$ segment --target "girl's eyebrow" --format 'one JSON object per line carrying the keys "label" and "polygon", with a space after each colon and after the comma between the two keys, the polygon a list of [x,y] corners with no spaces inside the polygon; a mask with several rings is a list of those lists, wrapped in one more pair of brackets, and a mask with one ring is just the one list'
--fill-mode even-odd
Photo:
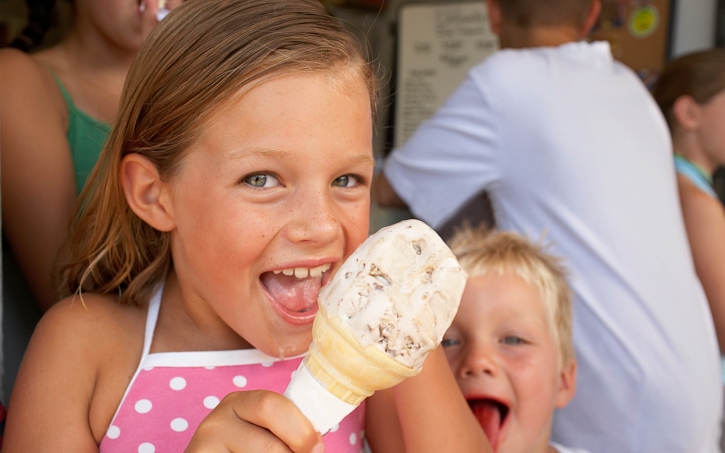
{"label": "girl's eyebrow", "polygon": [[[227,158],[229,160],[236,160],[240,159],[244,160],[273,159],[287,160],[295,158],[295,152],[278,149],[268,148],[249,148],[241,147],[230,152]],[[367,164],[374,165],[375,161],[371,152],[355,152],[349,153],[350,157],[345,159],[351,164]]]}
{"label": "girl's eyebrow", "polygon": [[230,160],[264,158],[273,158],[288,159],[292,153],[291,152],[277,149],[265,148],[257,148],[241,147],[229,152],[227,159]]}

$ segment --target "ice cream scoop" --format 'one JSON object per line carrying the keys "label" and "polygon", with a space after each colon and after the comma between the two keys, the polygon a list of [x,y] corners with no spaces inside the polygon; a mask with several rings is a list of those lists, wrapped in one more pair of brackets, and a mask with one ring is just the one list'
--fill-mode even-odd
{"label": "ice cream scoop", "polygon": [[428,353],[437,347],[455,315],[463,292],[467,276],[446,244],[430,227],[417,220],[407,220],[380,230],[363,242],[338,270],[331,282],[322,289],[318,297],[319,310],[312,325],[313,342],[285,393],[310,420],[318,431],[324,434],[375,391],[391,387],[420,371]]}

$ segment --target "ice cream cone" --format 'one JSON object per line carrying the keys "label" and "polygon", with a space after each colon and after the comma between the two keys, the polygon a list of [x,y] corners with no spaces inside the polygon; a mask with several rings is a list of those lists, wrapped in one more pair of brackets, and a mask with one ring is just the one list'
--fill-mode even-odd
{"label": "ice cream cone", "polygon": [[356,406],[377,390],[393,387],[405,378],[415,375],[420,371],[403,366],[373,346],[363,348],[358,340],[340,318],[335,316],[328,316],[324,307],[320,306],[320,313],[316,316],[313,327],[313,342],[307,355],[304,360],[305,365],[311,374],[331,393],[341,400]]}
{"label": "ice cream cone", "polygon": [[456,312],[467,276],[449,249],[432,229],[419,221],[408,220],[381,230],[369,238],[343,263],[330,283],[322,289],[318,298],[319,306],[312,329],[313,343],[285,393],[310,420],[317,430],[324,434],[375,391],[395,386],[406,378],[418,374],[428,353],[437,347]]}

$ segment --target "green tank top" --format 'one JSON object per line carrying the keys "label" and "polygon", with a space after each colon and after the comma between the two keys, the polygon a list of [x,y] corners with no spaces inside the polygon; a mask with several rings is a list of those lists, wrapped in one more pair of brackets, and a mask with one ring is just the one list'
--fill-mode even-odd
{"label": "green tank top", "polygon": [[67,138],[72,156],[75,176],[77,195],[81,192],[90,173],[97,161],[112,127],[108,124],[93,118],[77,108],[74,104],[70,95],[58,77],[52,74],[66,102],[69,114],[69,121],[67,133]]}

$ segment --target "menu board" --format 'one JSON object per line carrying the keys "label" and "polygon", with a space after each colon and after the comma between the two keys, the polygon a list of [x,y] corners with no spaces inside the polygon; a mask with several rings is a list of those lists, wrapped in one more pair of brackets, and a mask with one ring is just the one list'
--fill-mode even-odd
{"label": "menu board", "polygon": [[468,70],[498,49],[498,38],[490,30],[488,14],[483,0],[470,1],[449,1],[434,3],[410,3],[402,5],[398,12],[398,29],[394,131],[394,147],[402,145],[422,121],[430,117],[465,78]]}

